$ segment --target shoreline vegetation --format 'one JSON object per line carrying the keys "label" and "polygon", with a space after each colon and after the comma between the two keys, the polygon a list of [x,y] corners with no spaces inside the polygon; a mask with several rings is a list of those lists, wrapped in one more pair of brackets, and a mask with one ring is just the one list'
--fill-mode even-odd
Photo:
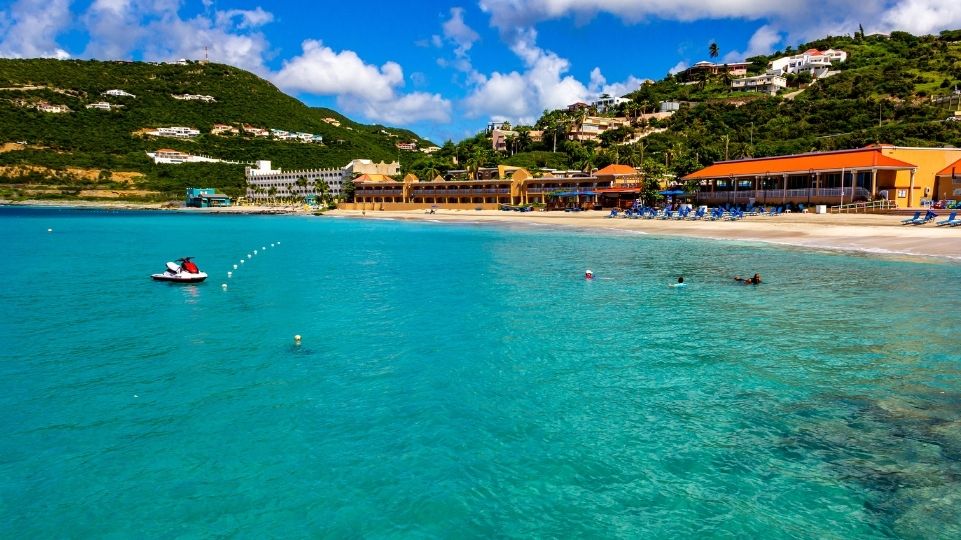
{"label": "shoreline vegetation", "polygon": [[[606,212],[542,212],[520,213],[491,210],[455,210],[437,209],[433,215],[420,210],[367,212],[337,209],[323,212],[324,216],[347,218],[521,226],[552,226],[560,229],[674,236],[733,241],[750,241],[812,249],[821,249],[914,259],[931,257],[961,261],[961,230],[951,227],[901,225],[903,216],[871,214],[816,214],[806,213],[784,214],[775,217],[757,216],[734,222],[609,218]],[[203,209],[189,208],[173,208],[163,203],[146,203],[83,201],[0,201],[3,206],[59,207],[116,210],[157,210],[193,213],[246,215],[312,215],[316,211],[300,206],[247,206]]]}

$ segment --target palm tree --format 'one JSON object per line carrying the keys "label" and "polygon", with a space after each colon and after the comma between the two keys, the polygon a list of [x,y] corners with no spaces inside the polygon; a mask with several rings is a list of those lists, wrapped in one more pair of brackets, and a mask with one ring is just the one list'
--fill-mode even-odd
{"label": "palm tree", "polygon": [[519,147],[521,152],[529,151],[532,145],[532,141],[528,130],[524,130],[519,133],[517,143]]}
{"label": "palm tree", "polygon": [[476,180],[479,171],[480,165],[480,161],[477,157],[473,157],[473,156],[466,161],[465,166],[466,171],[470,180]]}
{"label": "palm tree", "polygon": [[719,56],[719,48],[716,42],[712,42],[709,46],[709,54],[710,58],[715,59]]}
{"label": "palm tree", "polygon": [[517,139],[516,135],[507,135],[505,138],[505,142],[509,150],[509,154],[513,156],[515,152],[515,150]]}

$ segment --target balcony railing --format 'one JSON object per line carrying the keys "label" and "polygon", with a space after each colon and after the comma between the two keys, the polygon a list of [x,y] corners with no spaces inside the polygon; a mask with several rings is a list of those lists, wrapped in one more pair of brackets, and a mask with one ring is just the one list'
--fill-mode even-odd
{"label": "balcony railing", "polygon": [[699,201],[734,202],[748,202],[751,198],[758,202],[768,201],[773,202],[787,201],[802,202],[808,200],[840,201],[844,200],[851,201],[855,199],[868,199],[871,195],[869,190],[859,187],[847,187],[843,188],[824,188],[757,190],[749,190],[701,191],[696,196]]}

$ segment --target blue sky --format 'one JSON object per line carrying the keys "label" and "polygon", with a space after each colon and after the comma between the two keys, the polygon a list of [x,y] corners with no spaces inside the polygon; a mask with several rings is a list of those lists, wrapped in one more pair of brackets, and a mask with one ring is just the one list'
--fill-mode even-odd
{"label": "blue sky", "polygon": [[491,120],[532,121],[546,108],[555,108],[605,92],[621,94],[636,88],[645,78],[658,79],[668,73],[707,58],[707,45],[716,40],[724,60],[734,61],[830,34],[850,34],[862,23],[867,32],[901,30],[920,34],[961,27],[961,1],[951,0],[492,0],[386,2],[382,1],[312,2],[241,0],[0,0],[0,56],[157,60],[203,57],[204,45],[209,47],[211,60],[252,70],[310,105],[332,107],[360,121],[408,127],[433,140],[460,139],[481,129]]}

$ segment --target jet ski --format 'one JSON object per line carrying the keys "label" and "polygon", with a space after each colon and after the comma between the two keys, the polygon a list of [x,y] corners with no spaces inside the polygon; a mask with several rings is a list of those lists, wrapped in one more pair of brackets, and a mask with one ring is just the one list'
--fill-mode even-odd
{"label": "jet ski", "polygon": [[209,276],[205,273],[200,271],[197,265],[191,259],[194,257],[185,257],[172,262],[167,262],[165,272],[151,275],[152,280],[185,283],[198,283],[203,281]]}

